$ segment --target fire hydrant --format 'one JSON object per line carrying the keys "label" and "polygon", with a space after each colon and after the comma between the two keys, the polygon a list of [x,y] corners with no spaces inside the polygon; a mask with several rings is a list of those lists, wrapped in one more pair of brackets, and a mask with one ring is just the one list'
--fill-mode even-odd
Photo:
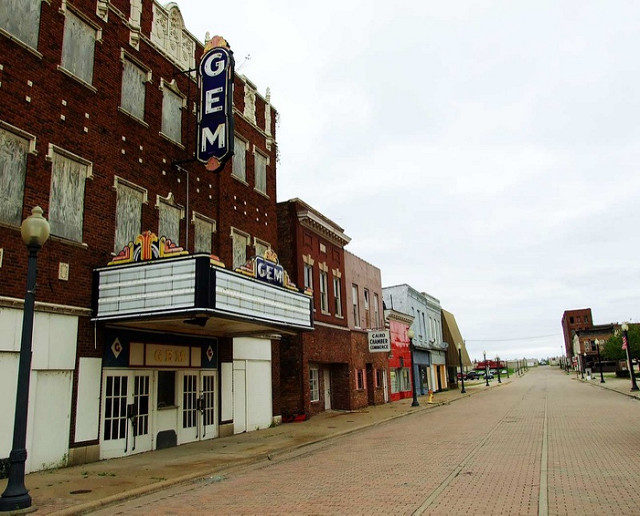
{"label": "fire hydrant", "polygon": [[434,403],[433,398],[433,390],[429,389],[428,392],[428,398],[427,403]]}

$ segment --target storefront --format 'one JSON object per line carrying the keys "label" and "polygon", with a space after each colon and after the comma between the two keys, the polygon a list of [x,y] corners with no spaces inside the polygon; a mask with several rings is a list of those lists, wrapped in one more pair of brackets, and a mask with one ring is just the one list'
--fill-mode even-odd
{"label": "storefront", "polygon": [[428,376],[429,364],[430,364],[428,351],[415,348],[413,357],[415,365],[414,371],[416,383],[416,391],[418,395],[422,395],[427,394],[430,387]]}
{"label": "storefront", "polygon": [[[187,255],[178,248],[163,247],[165,241],[147,233],[148,244],[155,249],[145,261],[139,249],[132,249],[131,259],[114,260],[109,266],[95,270],[95,307],[96,339],[104,342],[104,352],[100,372],[99,458],[110,458],[268,427],[272,424],[272,342],[282,334],[312,329],[310,297],[297,291],[271,250],[252,260],[236,271],[226,270],[216,257],[205,255]],[[90,408],[91,403],[78,388],[78,404]],[[79,386],[92,384],[92,378],[86,374],[79,381]]]}
{"label": "storefront", "polygon": [[411,352],[409,346],[408,330],[413,321],[413,317],[407,314],[393,310],[384,310],[385,320],[389,323],[389,328],[391,343],[391,351],[388,358],[390,393],[390,400],[395,401],[413,396],[412,395],[411,378]]}
{"label": "storefront", "polygon": [[447,378],[446,355],[445,351],[439,350],[430,350],[429,353],[432,365],[431,367],[432,379],[432,383],[434,392],[443,390],[447,388]]}

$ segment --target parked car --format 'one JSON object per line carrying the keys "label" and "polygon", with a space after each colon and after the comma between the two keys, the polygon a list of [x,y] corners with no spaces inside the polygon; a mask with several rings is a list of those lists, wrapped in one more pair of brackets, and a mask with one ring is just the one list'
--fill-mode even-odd
{"label": "parked car", "polygon": [[481,374],[479,372],[475,371],[468,371],[466,375],[466,379],[471,380],[475,380],[481,378]]}
{"label": "parked car", "polygon": [[493,373],[489,372],[481,377],[484,379],[493,379],[494,377]]}

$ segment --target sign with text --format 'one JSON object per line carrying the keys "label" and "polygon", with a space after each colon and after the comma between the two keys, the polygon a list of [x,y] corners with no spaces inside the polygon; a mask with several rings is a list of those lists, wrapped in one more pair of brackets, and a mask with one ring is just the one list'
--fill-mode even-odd
{"label": "sign with text", "polygon": [[377,331],[368,331],[368,343],[370,352],[391,352],[390,335],[389,330],[379,330]]}
{"label": "sign with text", "polygon": [[200,75],[200,104],[198,120],[197,160],[207,164],[207,169],[213,171],[219,170],[233,153],[234,134],[233,129],[233,88],[234,66],[233,54],[223,38],[216,37],[210,43],[217,45],[207,50],[208,45],[201,60],[199,69]]}
{"label": "sign with text", "polygon": [[165,345],[147,344],[145,348],[145,363],[147,366],[170,367],[188,367],[190,364],[190,348],[182,346]]}
{"label": "sign with text", "polygon": [[279,286],[284,286],[284,270],[282,266],[259,256],[256,259],[256,278],[271,284]]}

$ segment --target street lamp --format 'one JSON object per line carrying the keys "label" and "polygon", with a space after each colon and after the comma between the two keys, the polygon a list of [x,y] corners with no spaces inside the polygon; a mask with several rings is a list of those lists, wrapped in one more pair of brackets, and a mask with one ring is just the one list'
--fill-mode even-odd
{"label": "street lamp", "polygon": [[584,380],[584,372],[586,360],[584,356],[585,355],[578,354],[579,366],[581,375],[581,379]]}
{"label": "street lamp", "polygon": [[630,350],[630,344],[628,336],[628,325],[625,321],[621,326],[623,333],[623,348],[625,349],[627,358],[630,375],[632,384],[631,391],[638,391],[639,389],[636,382]]}
{"label": "street lamp", "polygon": [[0,512],[17,511],[31,507],[32,501],[24,483],[25,473],[25,464],[27,456],[26,439],[29,389],[32,349],[32,340],[38,252],[49,237],[50,229],[49,223],[43,216],[43,210],[38,206],[32,209],[32,214],[21,224],[21,234],[28,251],[27,287],[25,296],[18,373],[12,448],[9,458],[10,462],[7,487],[0,498]]}
{"label": "street lamp", "polygon": [[484,361],[485,376],[486,386],[489,386],[488,370],[487,366],[486,351],[483,351]]}
{"label": "street lamp", "polygon": [[595,339],[594,344],[595,342],[597,353],[598,363],[599,367],[600,377],[600,383],[605,383],[604,377],[603,376],[603,372],[601,360],[600,349],[600,345],[601,341],[599,339]]}
{"label": "street lamp", "polygon": [[502,383],[501,380],[501,375],[500,377],[501,371],[500,373],[501,366],[499,356],[497,356],[496,359],[498,367],[497,366],[498,379],[498,383]]}
{"label": "street lamp", "polygon": [[458,343],[457,345],[459,361],[461,380],[461,393],[466,393],[465,387],[464,384],[464,376],[462,359],[461,352],[461,343]]}
{"label": "street lamp", "polygon": [[415,333],[413,329],[409,329],[407,333],[409,340],[409,344],[411,357],[412,379],[412,387],[413,400],[411,406],[416,407],[420,405],[417,399],[416,384],[416,377],[415,373],[416,369],[414,358],[414,347],[413,340]]}

